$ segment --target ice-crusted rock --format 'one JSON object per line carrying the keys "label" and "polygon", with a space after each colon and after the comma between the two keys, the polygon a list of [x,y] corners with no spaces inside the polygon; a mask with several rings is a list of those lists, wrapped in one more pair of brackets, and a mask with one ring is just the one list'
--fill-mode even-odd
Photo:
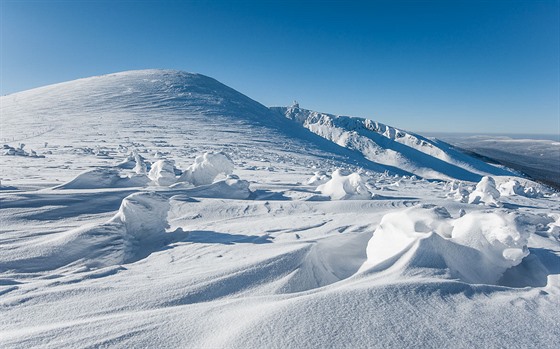
{"label": "ice-crusted rock", "polygon": [[315,172],[313,176],[308,180],[307,184],[312,185],[318,185],[316,186],[323,184],[327,182],[332,178],[324,172],[322,171],[317,171],[319,172]]}
{"label": "ice-crusted rock", "polygon": [[528,187],[524,188],[523,193],[523,195],[529,198],[536,198],[543,197],[543,195],[541,191],[538,188],[534,187],[530,186],[532,187]]}
{"label": "ice-crusted rock", "polygon": [[469,188],[466,188],[462,182],[453,181],[449,183],[446,187],[450,188],[449,189],[449,191],[446,195],[447,197],[456,201],[463,202],[467,202],[470,193],[468,189]]}
{"label": "ice-crusted rock", "polygon": [[500,192],[496,188],[496,184],[493,178],[488,176],[484,176],[477,185],[475,189],[469,196],[468,202],[472,204],[483,204],[496,207],[499,206],[498,198],[500,197]]}
{"label": "ice-crusted rock", "polygon": [[208,152],[200,156],[196,157],[194,163],[186,169],[180,177],[178,181],[191,183],[196,186],[211,184],[219,174],[229,175],[233,172],[234,166],[233,162],[229,156],[222,152]]}
{"label": "ice-crusted rock", "polygon": [[317,191],[321,192],[324,195],[330,196],[333,200],[362,199],[371,199],[372,195],[367,188],[365,182],[357,172],[346,176],[342,174],[341,170],[337,170],[332,173],[331,179],[327,182],[317,187]]}
{"label": "ice-crusted rock", "polygon": [[452,219],[447,211],[440,207],[416,206],[402,211],[385,214],[367,246],[367,260],[362,268],[364,270],[384,270],[394,267],[400,272],[414,274],[416,269],[422,269],[451,278],[458,278],[466,282],[495,284],[507,269],[517,265],[529,254],[527,246],[530,233],[520,227],[516,220],[517,216],[511,213],[479,212],[468,213],[457,219]]}
{"label": "ice-crusted rock", "polygon": [[501,184],[498,188],[499,191],[501,196],[503,196],[524,195],[524,187],[516,180],[511,180],[509,181]]}
{"label": "ice-crusted rock", "polygon": [[163,186],[168,186],[174,184],[177,180],[175,174],[175,170],[174,161],[166,159],[161,159],[152,164],[151,169],[148,176],[156,185]]}

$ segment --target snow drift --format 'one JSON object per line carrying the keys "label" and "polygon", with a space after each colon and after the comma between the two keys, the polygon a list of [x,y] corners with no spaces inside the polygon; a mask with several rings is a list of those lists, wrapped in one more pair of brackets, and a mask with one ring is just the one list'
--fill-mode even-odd
{"label": "snow drift", "polygon": [[0,270],[10,270],[20,272],[35,272],[58,269],[62,267],[75,267],[99,268],[126,263],[134,259],[139,255],[151,250],[161,241],[167,227],[167,213],[169,209],[169,201],[157,193],[141,192],[130,195],[124,199],[118,212],[113,218],[103,224],[89,225],[57,234],[55,238],[46,238],[32,245],[26,245],[4,252],[0,257]]}
{"label": "snow drift", "polygon": [[139,187],[145,186],[149,181],[145,175],[127,175],[121,174],[117,168],[95,168],[97,169],[88,170],[83,172],[68,182],[55,187],[52,189],[79,189],[114,188]]}
{"label": "snow drift", "polygon": [[508,268],[518,265],[529,253],[527,246],[529,233],[517,226],[515,215],[480,212],[468,213],[457,219],[452,219],[447,210],[441,207],[416,206],[399,212],[389,213],[383,217],[367,246],[367,260],[362,268],[369,271],[386,270],[396,266],[399,273],[414,274],[414,269],[431,269],[430,274],[439,274],[451,278],[457,278],[466,282],[491,284],[496,283]]}

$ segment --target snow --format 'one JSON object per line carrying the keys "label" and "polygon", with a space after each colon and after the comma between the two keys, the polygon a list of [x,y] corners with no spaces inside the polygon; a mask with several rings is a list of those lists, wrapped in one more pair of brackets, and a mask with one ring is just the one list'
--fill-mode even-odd
{"label": "snow", "polygon": [[498,198],[500,197],[500,192],[496,189],[496,185],[495,180],[491,177],[485,175],[476,186],[475,190],[469,195],[468,202],[472,204],[484,204],[490,206],[499,206]]}
{"label": "snow", "polygon": [[327,196],[334,200],[359,199],[370,199],[372,196],[366,186],[364,181],[358,173],[352,173],[346,176],[342,174],[342,170],[338,169],[331,174],[331,179],[322,185],[318,186],[316,190]]}
{"label": "snow", "polygon": [[[153,163],[149,172],[148,176],[156,185],[161,186],[169,186],[173,184],[177,181],[175,174],[175,170],[174,161],[165,159],[161,159]],[[140,172],[144,169],[140,168]]]}
{"label": "snow", "polygon": [[473,181],[478,180],[484,175],[507,175],[512,173],[490,165],[462,154],[446,143],[426,138],[414,133],[395,128],[372,120],[353,117],[339,116],[302,109],[297,103],[288,108],[276,107],[272,109],[278,113],[310,130],[310,131],[339,145],[359,152],[367,159],[391,168],[396,168],[426,178],[449,179],[457,179]]}
{"label": "snow", "polygon": [[166,228],[168,228],[167,215],[170,208],[169,199],[153,192],[139,192],[126,197],[122,202],[118,212],[111,220],[110,222],[124,225],[126,236],[140,241],[149,239],[151,235],[165,233]]}
{"label": "snow", "polygon": [[452,219],[448,211],[442,207],[416,206],[400,212],[389,213],[384,216],[369,242],[367,249],[368,258],[363,268],[372,270],[387,269],[395,265],[405,269],[398,272],[403,273],[415,268],[431,268],[450,278],[458,278],[466,282],[490,284],[496,283],[507,269],[520,264],[523,258],[529,255],[528,242],[529,233],[518,228],[513,215],[481,212],[468,213],[457,219]]}
{"label": "snow", "polygon": [[524,193],[524,189],[522,185],[516,180],[512,180],[505,183],[503,183],[498,187],[501,196],[523,195]]}
{"label": "snow", "polygon": [[221,152],[211,153],[207,153],[196,157],[194,163],[186,169],[179,179],[179,181],[183,181],[191,183],[196,186],[211,184],[219,174],[230,175],[233,171],[234,165],[232,160],[225,154]]}
{"label": "snow", "polygon": [[[373,121],[306,111],[295,105],[288,114],[264,106],[208,77],[169,70],[144,70],[83,79],[0,97],[3,142],[39,150],[46,157],[2,156],[0,206],[0,348],[59,347],[273,348],[451,347],[553,348],[557,346],[560,285],[560,197],[550,189],[459,153],[441,142]],[[471,192],[479,199],[469,204]]]}
{"label": "snow", "polygon": [[324,172],[322,171],[317,171],[319,172],[315,172],[313,176],[307,181],[307,184],[312,185],[319,185],[323,184],[327,182],[332,178]]}
{"label": "snow", "polygon": [[106,188],[140,187],[145,185],[149,180],[144,176],[137,176],[133,175],[129,177],[125,175],[121,175],[117,168],[98,168],[96,169],[88,170],[79,174],[73,179],[68,182],[55,187],[53,189],[83,189]]}

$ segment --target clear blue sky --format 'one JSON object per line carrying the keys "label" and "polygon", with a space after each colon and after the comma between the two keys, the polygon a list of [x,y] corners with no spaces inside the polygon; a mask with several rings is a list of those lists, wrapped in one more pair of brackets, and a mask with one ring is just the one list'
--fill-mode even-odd
{"label": "clear blue sky", "polygon": [[406,129],[420,131],[535,133],[560,133],[559,99],[560,61],[560,8],[559,1],[306,1],[271,0],[255,1],[82,1],[0,0],[1,4],[1,95],[53,83],[125,70],[149,68],[169,68],[201,73],[213,77],[266,105],[288,105],[296,98],[302,107],[325,112],[366,117]]}

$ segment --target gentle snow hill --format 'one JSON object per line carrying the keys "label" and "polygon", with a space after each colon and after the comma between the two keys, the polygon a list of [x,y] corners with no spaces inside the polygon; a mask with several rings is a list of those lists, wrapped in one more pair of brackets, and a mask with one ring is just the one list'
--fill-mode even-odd
{"label": "gentle snow hill", "polygon": [[[86,153],[98,155],[93,165],[108,165],[102,160],[112,157],[110,145],[118,146],[122,151],[146,141],[158,146],[160,152],[171,151],[181,141],[209,150],[206,145],[211,144],[218,150],[224,150],[236,159],[260,159],[264,163],[283,162],[331,169],[349,166],[401,175],[412,174],[427,178],[478,181],[482,175],[511,174],[455,151],[444,143],[431,140],[365,119],[333,116],[297,108],[270,109],[211,78],[202,75],[170,70],[142,70],[105,75],[56,84],[1,97],[2,142],[14,145],[25,143],[27,148],[55,154],[48,159],[33,163],[54,165],[55,159],[62,151],[76,156]],[[6,168],[3,177],[9,180],[22,179],[32,174]],[[150,131],[151,139],[143,138]],[[34,172],[32,165],[27,172]]]}
{"label": "gentle snow hill", "polygon": [[425,178],[456,179],[471,181],[478,181],[482,175],[512,175],[511,172],[498,168],[462,153],[445,143],[438,140],[431,140],[414,133],[395,128],[372,120],[357,117],[339,116],[302,109],[296,104],[288,108],[280,107],[272,107],[271,109],[302,125],[310,131],[334,142],[339,145],[359,152],[367,159],[386,165],[397,167]]}
{"label": "gentle snow hill", "polygon": [[[278,115],[259,103],[211,78],[202,75],[170,70],[141,70],[99,76],[46,86],[1,97],[2,142],[12,144],[25,143],[27,148],[54,153],[45,160],[33,163],[43,165],[52,161],[63,152],[74,156],[94,154],[98,156],[92,165],[107,165],[102,160],[115,155],[112,149],[117,147],[121,150],[142,148],[148,142],[154,144],[160,152],[176,152],[176,145],[186,142],[191,147],[190,154],[185,154],[187,146],[183,148],[182,156],[189,155],[198,147],[205,150],[224,150],[236,159],[255,160],[268,164],[280,161],[308,166],[336,167],[341,166],[354,166],[378,172],[386,171],[402,175],[408,172],[394,167],[381,165],[366,159],[360,154],[339,146],[299,127],[294,127],[292,122]],[[2,177],[12,180],[24,177],[21,167],[14,171],[7,167]]]}

